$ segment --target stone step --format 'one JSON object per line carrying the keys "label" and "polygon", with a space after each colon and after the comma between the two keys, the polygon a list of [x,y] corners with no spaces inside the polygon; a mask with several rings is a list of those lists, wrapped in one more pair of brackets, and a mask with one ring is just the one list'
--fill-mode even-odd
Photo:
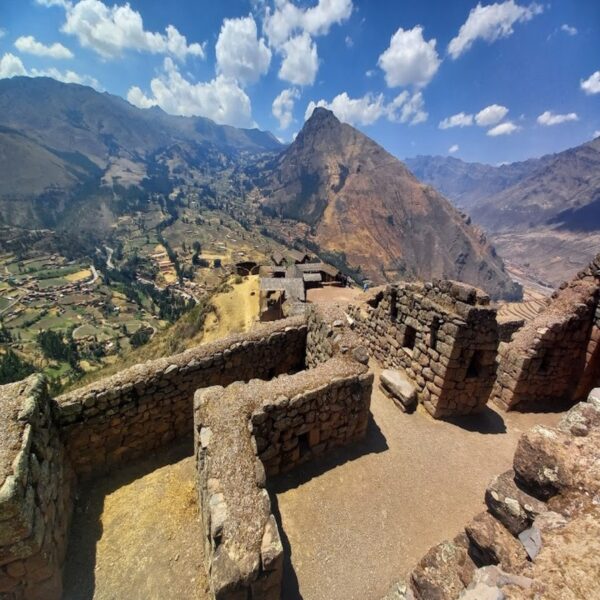
{"label": "stone step", "polygon": [[382,391],[394,400],[397,405],[405,412],[411,411],[415,407],[417,400],[417,389],[415,384],[404,372],[399,370],[385,369],[380,373],[380,383]]}

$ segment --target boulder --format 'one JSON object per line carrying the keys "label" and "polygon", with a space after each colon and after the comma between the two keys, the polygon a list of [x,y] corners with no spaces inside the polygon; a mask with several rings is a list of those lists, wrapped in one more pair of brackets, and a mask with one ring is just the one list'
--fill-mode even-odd
{"label": "boulder", "polygon": [[414,383],[403,371],[388,369],[381,371],[380,380],[382,389],[386,395],[390,396],[401,409],[406,411],[413,409],[417,401],[417,391]]}
{"label": "boulder", "polygon": [[548,510],[545,504],[519,488],[515,481],[513,469],[493,478],[486,490],[485,497],[486,504],[490,513],[508,529],[512,535],[516,536],[531,525],[537,514]]}
{"label": "boulder", "polygon": [[458,536],[452,541],[446,541],[431,548],[418,564],[411,574],[411,586],[416,598],[420,600],[455,600],[468,584],[476,567],[469,555],[465,536]]}
{"label": "boulder", "polygon": [[473,519],[465,529],[467,535],[471,543],[471,554],[477,563],[483,566],[498,564],[505,570],[515,573],[521,573],[527,565],[527,554],[522,544],[510,534],[508,530],[488,512],[482,512]]}
{"label": "boulder", "polygon": [[541,499],[548,499],[559,492],[564,493],[570,490],[584,491],[592,495],[600,493],[600,460],[598,460],[598,449],[600,445],[600,430],[592,428],[586,436],[575,436],[566,432],[542,426],[536,426],[520,437],[514,457],[513,465],[517,478],[532,494]]}

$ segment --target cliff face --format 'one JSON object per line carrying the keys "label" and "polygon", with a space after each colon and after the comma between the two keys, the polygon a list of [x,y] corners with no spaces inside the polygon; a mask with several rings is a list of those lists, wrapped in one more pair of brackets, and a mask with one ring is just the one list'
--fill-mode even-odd
{"label": "cliff face", "polygon": [[506,274],[502,263],[480,230],[476,229],[442,196],[432,188],[419,182],[402,163],[369,138],[350,126],[339,122],[332,112],[317,107],[291,146],[279,157],[263,189],[264,204],[282,216],[311,224],[315,242],[326,251],[344,253],[349,264],[360,267],[374,282],[410,277],[429,279],[441,277],[458,279],[482,288],[495,297],[516,297],[520,290]]}

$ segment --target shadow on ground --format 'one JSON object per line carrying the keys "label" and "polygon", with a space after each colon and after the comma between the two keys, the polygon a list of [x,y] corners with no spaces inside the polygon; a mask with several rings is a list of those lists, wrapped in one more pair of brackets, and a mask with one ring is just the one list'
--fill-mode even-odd
{"label": "shadow on ground", "polygon": [[271,478],[268,483],[273,513],[277,522],[284,551],[284,571],[282,591],[282,597],[286,600],[303,600],[300,592],[298,578],[292,563],[293,550],[288,537],[282,524],[277,495],[290,489],[298,487],[316,477],[348,462],[369,454],[385,452],[388,448],[385,436],[371,415],[365,438],[348,446],[339,447],[331,451],[326,455],[306,463],[290,473]]}
{"label": "shadow on ground", "polygon": [[[91,481],[78,485],[77,496],[71,526],[63,577],[63,600],[90,600],[94,598],[96,590],[97,543],[103,536],[102,518],[106,497],[118,489],[135,481],[164,466],[174,464],[193,454],[193,447],[191,439],[163,449],[129,465],[122,467]],[[136,523],[130,523],[133,528]]]}
{"label": "shadow on ground", "polygon": [[479,414],[456,417],[449,417],[442,420],[470,432],[475,432],[483,434],[502,434],[507,432],[506,425],[504,419],[500,413],[488,406],[486,406]]}

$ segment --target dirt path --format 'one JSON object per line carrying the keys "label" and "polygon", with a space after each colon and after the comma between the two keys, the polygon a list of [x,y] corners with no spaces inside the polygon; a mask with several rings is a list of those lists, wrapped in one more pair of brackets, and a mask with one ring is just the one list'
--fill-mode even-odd
{"label": "dirt path", "polygon": [[359,288],[353,287],[324,286],[321,288],[308,289],[307,294],[307,301],[317,304],[335,302],[340,303],[348,303],[357,300],[364,293]]}
{"label": "dirt path", "polygon": [[247,332],[258,319],[259,311],[259,279],[256,275],[245,277],[242,283],[233,284],[233,289],[229,292],[215,296],[213,300],[215,312],[208,315],[205,326],[205,332],[201,342],[205,343],[219,339],[235,333]]}
{"label": "dirt path", "polygon": [[96,481],[80,491],[73,523],[65,570],[65,600],[209,600],[204,564],[201,526],[198,519],[194,459],[190,456],[182,458],[186,449],[177,448]]}
{"label": "dirt path", "polygon": [[292,559],[288,563],[283,597],[287,600],[376,600],[383,596],[393,581],[403,576],[431,546],[458,533],[470,518],[483,508],[484,490],[492,476],[510,468],[515,447],[521,433],[537,422],[555,423],[560,415],[499,414],[490,409],[481,418],[464,420],[461,427],[447,422],[436,421],[420,410],[410,416],[401,412],[377,390],[374,394],[371,409],[373,416],[367,439],[354,447],[350,447],[274,482],[285,542]]}

